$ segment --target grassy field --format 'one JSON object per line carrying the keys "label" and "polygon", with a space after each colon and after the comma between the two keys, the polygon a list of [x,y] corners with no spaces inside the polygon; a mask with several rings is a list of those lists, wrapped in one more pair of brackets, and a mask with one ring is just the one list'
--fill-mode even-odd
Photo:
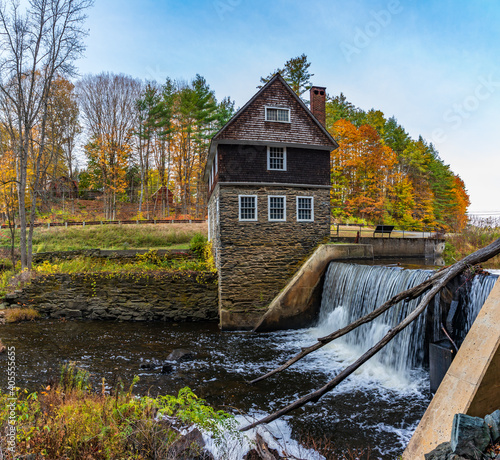
{"label": "grassy field", "polygon": [[[126,249],[187,249],[190,241],[195,234],[200,233],[206,236],[207,232],[207,223],[171,224],[105,225],[69,227],[35,228],[33,240],[33,252],[63,251],[87,249],[111,249],[115,250]],[[9,242],[7,230],[0,230],[0,248],[8,248]],[[18,245],[18,234],[15,240]]]}

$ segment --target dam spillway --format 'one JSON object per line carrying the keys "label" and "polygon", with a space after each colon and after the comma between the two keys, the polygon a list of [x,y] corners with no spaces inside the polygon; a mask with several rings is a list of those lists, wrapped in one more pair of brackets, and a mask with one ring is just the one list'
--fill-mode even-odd
{"label": "dam spillway", "polygon": [[[326,335],[351,323],[355,320],[369,313],[400,292],[416,286],[432,276],[433,271],[425,269],[404,269],[399,267],[330,262],[325,277],[318,326]],[[440,310],[442,304],[439,293],[431,302],[424,313],[390,342],[374,359],[398,372],[403,372],[426,365],[428,356],[427,349],[430,342],[438,340],[442,336],[443,314]],[[449,332],[459,345],[464,338],[497,279],[496,275],[478,275],[468,281],[450,286],[452,298],[457,298],[457,312],[453,321],[454,330]],[[420,298],[398,303],[373,321],[354,330],[341,340],[359,350],[360,354],[376,344],[389,330],[400,322],[418,305]]]}

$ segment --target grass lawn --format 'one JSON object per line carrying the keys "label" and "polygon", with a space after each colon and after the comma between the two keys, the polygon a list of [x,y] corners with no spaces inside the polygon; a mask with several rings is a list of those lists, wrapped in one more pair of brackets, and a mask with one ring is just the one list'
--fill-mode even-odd
{"label": "grass lawn", "polygon": [[[63,251],[87,249],[110,249],[114,250],[127,249],[187,249],[191,239],[197,232],[207,236],[207,223],[184,223],[182,224],[156,224],[104,225],[69,227],[35,228],[33,239],[33,252]],[[0,247],[9,248],[8,230],[0,230]],[[16,236],[16,245],[18,245],[19,231]]]}

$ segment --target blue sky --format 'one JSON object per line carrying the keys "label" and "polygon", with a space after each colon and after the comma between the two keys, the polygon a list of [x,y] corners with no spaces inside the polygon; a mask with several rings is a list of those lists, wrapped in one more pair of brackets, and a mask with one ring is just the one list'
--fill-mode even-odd
{"label": "blue sky", "polygon": [[109,71],[161,82],[167,77],[190,80],[197,72],[205,77],[219,99],[229,95],[240,107],[254,94],[260,78],[281,66],[290,58],[306,53],[311,64],[312,83],[323,86],[333,95],[343,92],[352,103],[366,110],[373,108],[382,110],[387,117],[394,115],[413,137],[420,135],[435,144],[445,162],[464,179],[470,195],[472,212],[500,212],[500,149],[498,140],[500,96],[500,3],[496,0],[456,1],[400,0],[305,1],[195,0],[97,0],[86,21],[90,30],[85,57],[77,63],[81,74]]}

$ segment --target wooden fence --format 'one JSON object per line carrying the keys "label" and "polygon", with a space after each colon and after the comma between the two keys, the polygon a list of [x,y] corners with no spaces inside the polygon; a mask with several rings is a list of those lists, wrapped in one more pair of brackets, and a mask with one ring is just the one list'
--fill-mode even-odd
{"label": "wooden fence", "polygon": [[[34,223],[34,227],[48,227],[46,228],[57,227],[82,226],[95,225],[104,225],[143,224],[162,224],[185,223],[202,223],[207,222],[203,219],[151,219],[149,220],[131,220],[109,221],[86,221],[76,222],[72,221],[60,222]],[[0,224],[0,229],[12,228],[7,224]],[[19,226],[16,224],[13,226],[17,229]]]}

